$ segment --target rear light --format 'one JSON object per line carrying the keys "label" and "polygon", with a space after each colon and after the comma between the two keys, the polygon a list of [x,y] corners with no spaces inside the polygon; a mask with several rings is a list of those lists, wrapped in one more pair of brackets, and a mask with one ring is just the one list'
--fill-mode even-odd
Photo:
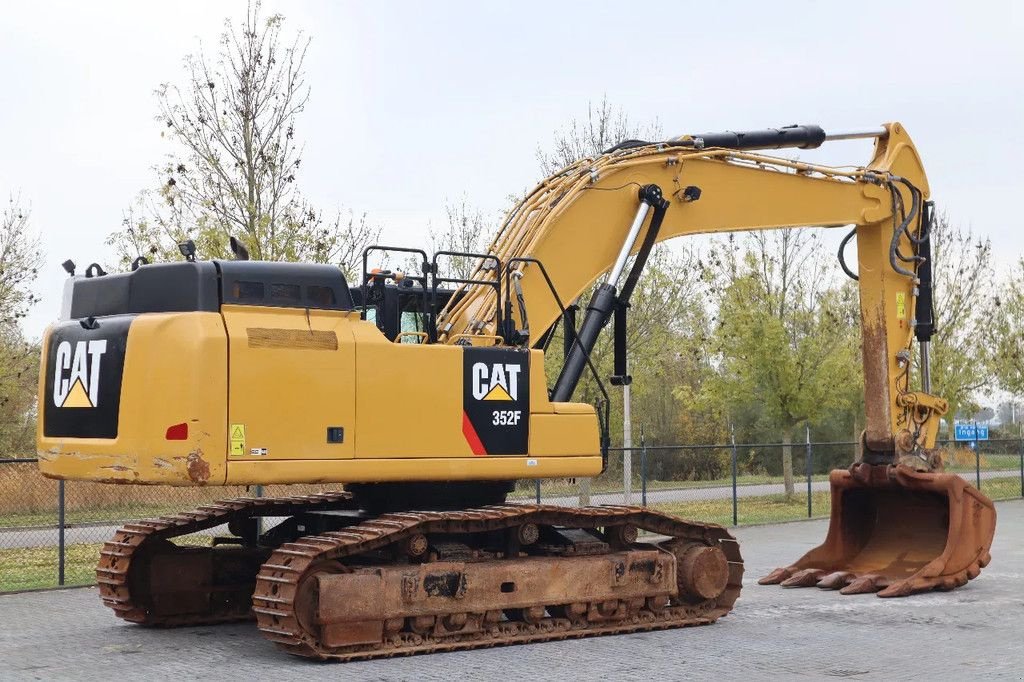
{"label": "rear light", "polygon": [[188,440],[188,423],[178,423],[180,424],[173,425],[167,428],[166,433],[166,440]]}

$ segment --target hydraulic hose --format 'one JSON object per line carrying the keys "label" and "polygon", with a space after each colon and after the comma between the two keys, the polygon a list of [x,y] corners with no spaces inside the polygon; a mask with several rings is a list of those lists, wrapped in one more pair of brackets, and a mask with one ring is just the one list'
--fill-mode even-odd
{"label": "hydraulic hose", "polygon": [[850,269],[847,264],[845,258],[845,250],[848,244],[856,234],[856,228],[853,228],[845,235],[840,244],[838,251],[838,258],[841,268],[848,277],[855,281],[859,281],[859,276]]}
{"label": "hydraulic hose", "polygon": [[[907,262],[916,261],[916,256],[908,259],[899,253],[899,244],[900,238],[919,212],[921,200],[921,192],[904,178],[897,176],[889,177],[890,190],[898,195],[898,191],[891,183],[898,182],[905,185],[910,190],[912,199],[910,211],[906,214],[902,221],[894,230],[889,251],[891,267],[898,273],[916,280],[917,276],[915,272],[904,268],[899,264],[898,259]],[[894,211],[894,223],[898,220]]]}

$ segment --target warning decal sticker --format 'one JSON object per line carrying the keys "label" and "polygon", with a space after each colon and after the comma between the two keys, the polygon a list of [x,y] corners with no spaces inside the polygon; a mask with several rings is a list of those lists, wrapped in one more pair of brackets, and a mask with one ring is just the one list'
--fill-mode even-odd
{"label": "warning decal sticker", "polygon": [[229,453],[232,456],[241,456],[245,454],[245,428],[244,424],[233,424],[230,426],[229,437],[230,444]]}

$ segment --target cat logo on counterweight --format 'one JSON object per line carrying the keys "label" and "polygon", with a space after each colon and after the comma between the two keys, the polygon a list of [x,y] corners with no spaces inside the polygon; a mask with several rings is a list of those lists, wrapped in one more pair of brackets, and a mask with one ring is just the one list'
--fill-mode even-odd
{"label": "cat logo on counterweight", "polygon": [[100,369],[103,356],[107,349],[107,341],[103,339],[85,341],[78,341],[73,345],[68,341],[63,341],[57,345],[55,356],[55,365],[53,389],[53,405],[62,408],[97,408],[99,403]]}
{"label": "cat logo on counterweight", "polygon": [[[135,316],[121,315],[95,320],[87,325],[76,319],[58,322],[51,329],[45,352],[45,373],[41,398],[43,433],[46,437],[95,438],[116,438],[118,433],[121,391],[129,329]],[[142,375],[149,375],[148,368],[142,366]]]}

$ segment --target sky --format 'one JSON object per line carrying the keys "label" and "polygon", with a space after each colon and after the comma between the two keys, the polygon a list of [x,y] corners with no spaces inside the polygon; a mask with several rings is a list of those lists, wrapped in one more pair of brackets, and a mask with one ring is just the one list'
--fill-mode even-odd
{"label": "sky", "polygon": [[[495,216],[508,205],[508,197],[541,179],[536,151],[603,97],[641,123],[658,119],[667,135],[815,123],[829,130],[868,128],[899,119],[915,139],[928,172],[934,200],[954,219],[993,241],[1001,269],[1024,254],[1022,212],[1012,200],[1024,186],[1022,127],[1024,123],[1024,11],[1010,2],[917,2],[861,4],[818,2],[576,2],[322,2],[265,2],[265,10],[286,15],[286,29],[301,30],[313,40],[305,63],[312,96],[296,130],[305,147],[299,187],[324,212],[355,210],[383,228],[384,242],[424,244],[428,225],[445,225],[444,203],[463,199]],[[23,2],[5,4],[0,28],[0,196],[12,194],[31,209],[31,226],[39,233],[46,260],[35,287],[43,300],[30,314],[26,331],[35,336],[58,314],[64,260],[111,262],[106,240],[138,193],[155,182],[151,168],[171,149],[160,136],[154,91],[161,83],[184,81],[183,57],[202,49],[212,53],[225,18],[244,16],[245,1],[107,2]],[[871,147],[866,142],[846,142],[799,153],[802,160],[857,165],[868,161]]]}

